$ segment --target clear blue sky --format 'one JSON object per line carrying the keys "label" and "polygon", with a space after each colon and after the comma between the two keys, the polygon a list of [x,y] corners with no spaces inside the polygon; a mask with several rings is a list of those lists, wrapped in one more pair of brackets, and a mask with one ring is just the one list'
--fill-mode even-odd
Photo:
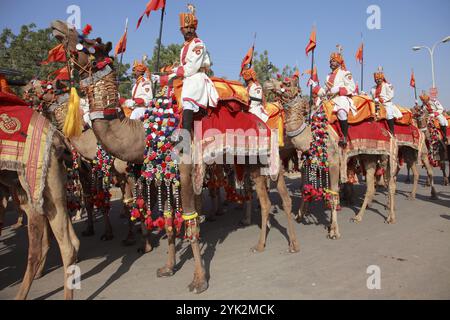
{"label": "clear blue sky", "polygon": [[[280,67],[287,64],[294,66],[298,63],[301,72],[310,68],[310,61],[304,53],[312,25],[316,24],[318,29],[316,57],[321,82],[328,73],[328,57],[338,43],[342,45],[348,69],[352,71],[356,80],[360,82],[360,68],[355,59],[355,54],[361,40],[360,35],[362,31],[365,42],[365,89],[373,85],[373,73],[379,64],[383,66],[388,79],[396,87],[396,102],[402,105],[411,105],[413,101],[413,90],[408,86],[412,67],[415,71],[418,90],[429,89],[432,85],[430,56],[426,51],[412,52],[411,47],[415,45],[431,45],[450,34],[450,1],[446,0],[373,0],[309,1],[287,0],[270,1],[264,0],[192,0],[186,1],[168,0],[163,37],[163,44],[179,43],[183,41],[179,31],[178,13],[185,11],[187,1],[196,5],[199,24],[198,34],[206,43],[211,54],[216,75],[237,80],[241,61],[253,41],[253,34],[257,32],[256,51],[268,50],[271,62]],[[128,62],[141,58],[144,53],[150,55],[158,34],[160,13],[152,13],[149,19],[145,18],[140,29],[135,31],[137,19],[144,10],[148,0],[18,0],[12,1],[0,0],[0,28],[8,27],[17,32],[21,25],[34,22],[40,27],[47,27],[53,19],[67,19],[66,7],[73,4],[80,6],[82,15],[82,25],[89,23],[93,25],[93,34],[116,43],[123,32],[125,20],[129,16],[130,26],[128,49],[124,60]],[[440,93],[439,98],[446,108],[450,110],[450,42],[438,46],[435,53],[436,81]],[[381,8],[381,30],[369,30],[365,24],[369,16],[365,11],[373,3]],[[302,78],[302,87],[305,88],[306,78]]]}

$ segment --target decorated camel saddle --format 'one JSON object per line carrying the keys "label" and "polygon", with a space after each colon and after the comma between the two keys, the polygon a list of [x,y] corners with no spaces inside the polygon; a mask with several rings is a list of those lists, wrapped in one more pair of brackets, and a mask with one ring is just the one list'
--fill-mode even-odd
{"label": "decorated camel saddle", "polygon": [[6,170],[15,171],[24,178],[26,192],[32,206],[38,212],[43,213],[43,193],[45,185],[45,181],[55,129],[46,118],[34,111],[22,100],[14,95],[0,92],[0,170]]}
{"label": "decorated camel saddle", "polygon": [[[270,128],[256,116],[248,112],[250,99],[247,89],[240,82],[214,77],[210,78],[214,84],[219,95],[219,100],[217,108],[208,108],[208,115],[202,118],[201,121],[196,121],[195,129],[202,129],[196,131],[195,141],[201,141],[204,159],[208,161],[212,161],[212,154],[216,158],[221,157],[225,154],[231,154],[237,156],[266,155],[270,155],[271,143],[270,139],[271,135]],[[182,81],[175,80],[173,85],[175,98],[178,106],[178,112],[182,114],[182,103],[181,99]],[[279,107],[275,106],[270,106],[274,120],[279,114]]]}

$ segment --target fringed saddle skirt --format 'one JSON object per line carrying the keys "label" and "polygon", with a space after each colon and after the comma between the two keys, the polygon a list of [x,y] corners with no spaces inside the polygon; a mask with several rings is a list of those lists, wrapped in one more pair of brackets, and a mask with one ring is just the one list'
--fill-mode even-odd
{"label": "fringed saddle skirt", "polygon": [[33,208],[43,214],[43,193],[45,185],[47,171],[55,129],[46,118],[30,109],[25,102],[14,95],[4,93],[0,93],[0,170],[6,170],[15,171],[24,176],[26,185],[22,186],[25,190]]}

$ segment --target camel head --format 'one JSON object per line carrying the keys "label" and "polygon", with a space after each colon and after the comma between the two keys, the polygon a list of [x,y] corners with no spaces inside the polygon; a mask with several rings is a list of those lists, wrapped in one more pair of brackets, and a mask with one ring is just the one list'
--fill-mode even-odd
{"label": "camel head", "polygon": [[271,92],[275,96],[275,100],[283,104],[283,105],[292,101],[298,97],[300,93],[298,89],[293,86],[289,83],[282,82],[276,79],[270,79],[264,83],[264,88],[267,92]]}
{"label": "camel head", "polygon": [[87,70],[98,63],[103,61],[107,58],[109,58],[109,53],[112,49],[112,42],[103,43],[102,38],[88,39],[87,36],[79,34],[76,29],[69,25],[65,21],[57,20],[52,22],[51,26],[54,37],[61,43],[64,44],[65,49],[70,56],[70,59],[74,62],[74,66],[80,73],[80,77],[86,77],[88,74]]}

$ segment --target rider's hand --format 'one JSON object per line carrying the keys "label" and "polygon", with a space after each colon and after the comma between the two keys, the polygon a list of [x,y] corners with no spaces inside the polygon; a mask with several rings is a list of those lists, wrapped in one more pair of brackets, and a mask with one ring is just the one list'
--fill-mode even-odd
{"label": "rider's hand", "polygon": [[160,77],[161,76],[152,74],[151,77],[152,82],[155,83],[160,83]]}
{"label": "rider's hand", "polygon": [[135,105],[136,104],[134,100],[130,99],[129,99],[125,101],[125,106],[129,108],[133,108]]}
{"label": "rider's hand", "polygon": [[332,87],[330,91],[330,93],[334,95],[334,94],[338,94],[340,90],[340,88],[338,87]]}

